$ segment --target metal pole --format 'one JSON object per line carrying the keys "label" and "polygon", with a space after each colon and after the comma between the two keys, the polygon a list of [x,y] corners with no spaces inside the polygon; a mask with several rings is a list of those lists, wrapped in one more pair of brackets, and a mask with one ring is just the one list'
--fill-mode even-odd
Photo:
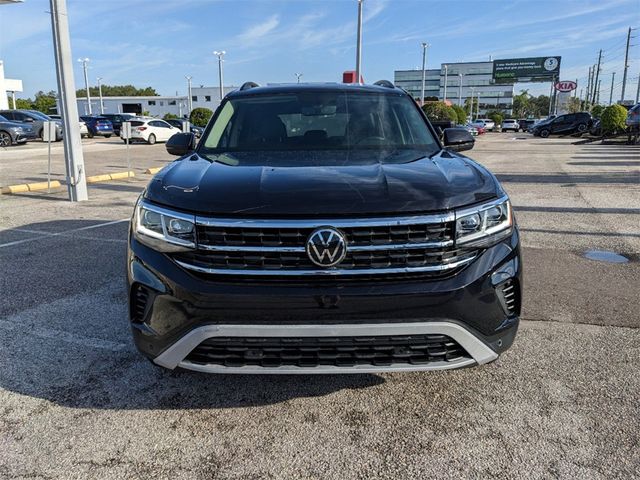
{"label": "metal pole", "polygon": [[635,102],[637,104],[639,100],[640,94],[640,74],[638,77],[638,83],[636,95]]}
{"label": "metal pole", "polygon": [[578,98],[579,98],[580,104],[580,109],[583,110],[584,110],[582,95],[583,97],[583,88],[580,89],[580,94]]}
{"label": "metal pole", "polygon": [[363,0],[358,0],[358,9],[357,32],[356,60],[356,83],[361,83],[361,68],[362,40],[362,20]]}
{"label": "metal pole", "polygon": [[219,77],[219,87],[220,101],[222,102],[223,97],[224,97],[223,74],[222,64],[223,60],[222,58],[225,54],[226,53],[223,49],[223,51],[216,51],[212,52],[218,57]]}
{"label": "metal pole", "polygon": [[92,114],[91,99],[89,88],[88,76],[87,71],[87,65],[90,60],[88,57],[83,59],[78,59],[78,61],[82,63],[83,67],[84,76],[86,93],[87,107],[87,112],[90,116]]}
{"label": "metal pole", "polygon": [[16,108],[16,102],[15,91],[13,91],[11,92],[12,96],[13,109],[15,110]]}
{"label": "metal pole", "polygon": [[596,98],[595,103],[596,105],[599,104],[600,97],[601,83],[601,79],[599,79],[597,85]]}
{"label": "metal pole", "polygon": [[[47,181],[47,192],[51,194],[51,134],[50,129],[49,122],[45,123],[47,129],[50,131],[47,132],[48,136],[48,160]],[[54,128],[54,130],[54,136],[56,133]]]}
{"label": "metal pole", "polygon": [[[599,53],[597,67],[595,75],[594,86],[598,88],[598,98],[599,96],[599,91],[600,87],[599,80],[599,74],[601,70],[601,64],[602,50],[600,50]],[[594,96],[593,94],[594,102],[594,103],[598,103],[599,99],[599,97],[597,102],[596,100],[596,92],[594,89]]]}
{"label": "metal pole", "polygon": [[78,114],[71,56],[70,39],[68,25],[68,14],[65,0],[50,0],[50,6],[58,88],[60,99],[60,112],[65,132],[63,136],[68,194],[71,201],[82,201],[88,199],[80,134],[78,127]]}
{"label": "metal pole", "polygon": [[99,91],[100,107],[100,113],[103,114],[104,114],[104,108],[102,92],[101,87],[101,82],[102,78],[100,77],[97,78],[97,79]]}
{"label": "metal pole", "polygon": [[447,91],[448,71],[448,65],[445,64],[444,67],[445,73],[444,84],[443,101],[446,102],[447,96]]}
{"label": "metal pole", "polygon": [[[188,114],[189,116],[192,110],[192,93],[191,84],[192,76],[187,76],[184,77],[187,81],[188,85],[187,98]],[[182,116],[181,112],[179,116]]]}
{"label": "metal pole", "polygon": [[591,67],[589,67],[589,71],[587,79],[586,93],[584,102],[585,102],[584,110],[589,110],[589,94],[591,86],[592,76],[592,71]]}
{"label": "metal pole", "polygon": [[610,92],[609,105],[612,105],[613,94],[614,84],[615,72],[612,73],[611,87]]}
{"label": "metal pole", "polygon": [[480,95],[480,91],[478,91],[477,96],[477,100],[476,117],[476,121],[479,117],[479,105]]}
{"label": "metal pole", "polygon": [[425,101],[425,93],[426,73],[426,69],[427,51],[429,44],[425,42],[421,43],[423,51],[422,60],[422,72],[421,95],[421,104],[424,105]]}
{"label": "metal pole", "polygon": [[303,73],[295,73],[295,75],[297,78],[297,82],[299,85],[300,81],[300,80],[303,75]]}
{"label": "metal pole", "polygon": [[474,90],[476,90],[472,87],[469,89],[471,90],[470,105],[470,110],[469,110],[472,123],[473,121],[473,110],[474,94]]}
{"label": "metal pole", "polygon": [[461,107],[462,105],[462,82],[463,74],[459,73],[461,74],[458,74],[459,78],[459,101],[458,103]]}
{"label": "metal pole", "polygon": [[549,105],[548,116],[550,117],[552,113],[552,102],[554,89],[555,81],[555,76],[553,76],[552,79],[552,83],[550,89],[549,101]]}
{"label": "metal pole", "polygon": [[[627,75],[629,64],[628,57],[630,44],[631,32],[631,27],[629,27],[627,36],[625,56],[624,67],[621,96],[620,98],[621,104],[624,100],[625,92],[626,87]],[[637,98],[636,101],[637,104]]]}

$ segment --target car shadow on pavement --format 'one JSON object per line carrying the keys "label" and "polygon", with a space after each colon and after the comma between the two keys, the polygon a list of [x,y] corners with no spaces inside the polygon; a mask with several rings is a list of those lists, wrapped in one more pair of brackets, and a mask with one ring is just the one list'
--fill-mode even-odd
{"label": "car shadow on pavement", "polygon": [[0,262],[3,274],[0,278],[0,288],[5,296],[0,324],[0,389],[47,401],[60,406],[84,409],[140,410],[145,409],[206,409],[246,407],[275,404],[302,397],[325,396],[341,390],[369,388],[384,383],[384,377],[366,374],[340,375],[212,375],[186,371],[169,371],[156,366],[136,351],[132,340],[127,311],[128,307],[125,279],[127,223],[109,219],[83,220],[78,219],[26,224],[16,229],[3,231],[5,241],[14,243],[9,247],[0,249]]}

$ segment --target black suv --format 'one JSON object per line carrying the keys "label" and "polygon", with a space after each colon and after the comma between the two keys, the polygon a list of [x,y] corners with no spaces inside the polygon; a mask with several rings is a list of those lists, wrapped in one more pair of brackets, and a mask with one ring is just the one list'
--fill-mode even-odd
{"label": "black suv", "polygon": [[321,373],[451,369],[491,362],[512,344],[518,327],[521,301],[521,262],[518,231],[507,194],[489,170],[457,152],[471,148],[474,140],[465,129],[444,129],[442,145],[420,107],[402,90],[385,81],[370,86],[346,84],[258,86],[252,82],[227,95],[213,116],[197,146],[193,133],[176,134],[165,145],[169,153],[181,156],[154,176],[137,202],[131,224],[127,262],[131,326],[137,348],[158,366],[222,373]]}
{"label": "black suv", "polygon": [[131,121],[136,116],[129,114],[124,114],[107,113],[99,115],[107,119],[112,123],[113,129],[113,133],[117,136],[119,136],[123,121],[124,122]]}
{"label": "black suv", "polygon": [[551,134],[566,134],[585,133],[592,127],[593,120],[590,114],[586,112],[567,114],[558,116],[554,118],[542,121],[529,128],[532,134],[546,138]]}

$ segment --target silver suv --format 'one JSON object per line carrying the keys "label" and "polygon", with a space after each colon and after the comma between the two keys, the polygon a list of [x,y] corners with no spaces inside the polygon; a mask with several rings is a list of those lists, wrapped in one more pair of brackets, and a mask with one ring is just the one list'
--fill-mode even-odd
{"label": "silver suv", "polygon": [[62,138],[62,122],[53,119],[41,112],[34,110],[1,110],[0,115],[13,122],[30,125],[36,133],[37,137],[42,138],[44,121],[56,121],[56,141],[60,141]]}

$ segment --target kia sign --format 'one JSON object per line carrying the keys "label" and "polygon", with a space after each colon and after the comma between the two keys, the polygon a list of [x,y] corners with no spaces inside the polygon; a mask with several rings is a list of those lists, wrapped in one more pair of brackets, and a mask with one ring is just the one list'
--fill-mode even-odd
{"label": "kia sign", "polygon": [[576,89],[577,87],[577,83],[573,81],[560,81],[555,84],[555,89],[560,92],[570,92]]}
{"label": "kia sign", "polygon": [[493,61],[493,82],[499,84],[511,84],[519,82],[541,82],[552,81],[559,77],[561,56],[552,56],[550,57],[539,57],[499,60]]}

